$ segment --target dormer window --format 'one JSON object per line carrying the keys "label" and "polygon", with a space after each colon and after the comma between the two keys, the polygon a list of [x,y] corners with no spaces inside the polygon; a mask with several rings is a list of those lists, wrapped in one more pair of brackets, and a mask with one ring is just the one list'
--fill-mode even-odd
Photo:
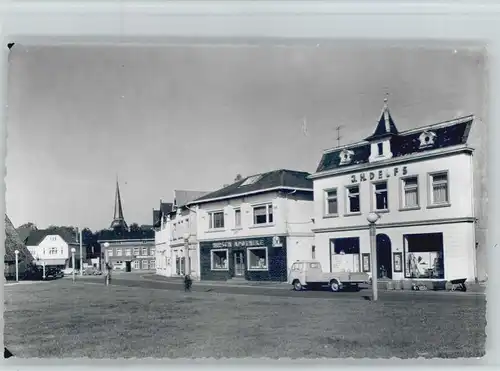
{"label": "dormer window", "polygon": [[385,138],[376,142],[372,142],[370,146],[371,147],[370,151],[371,153],[369,157],[369,161],[374,162],[389,159],[393,157],[393,153],[391,151],[391,142],[390,138]]}
{"label": "dormer window", "polygon": [[340,152],[340,165],[343,165],[351,163],[354,152],[350,150],[345,149]]}
{"label": "dormer window", "polygon": [[436,135],[433,131],[424,131],[419,137],[420,144],[419,147],[421,148],[425,148],[433,145],[435,141]]}
{"label": "dormer window", "polygon": [[261,179],[262,175],[259,174],[259,175],[252,176],[247,178],[240,186],[240,187],[250,185],[256,183],[257,181]]}

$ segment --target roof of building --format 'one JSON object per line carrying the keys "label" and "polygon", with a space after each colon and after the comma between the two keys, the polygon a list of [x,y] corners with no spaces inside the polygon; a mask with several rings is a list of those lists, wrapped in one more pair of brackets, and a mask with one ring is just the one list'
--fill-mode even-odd
{"label": "roof of building", "polygon": [[174,190],[174,207],[175,207],[179,208],[187,205],[193,201],[209,193],[210,192],[202,191],[198,191],[178,190]]}
{"label": "roof of building", "polygon": [[160,210],[153,209],[153,225],[155,225],[156,227],[156,225],[160,219],[161,215]]}
{"label": "roof of building", "polygon": [[280,169],[264,173],[252,175],[223,188],[207,194],[191,202],[195,204],[201,203],[205,201],[214,199],[239,197],[245,194],[279,188],[306,189],[312,191],[313,187],[312,181],[308,179],[309,173],[295,170]]}
{"label": "roof of building", "polygon": [[160,207],[157,211],[157,209],[153,209],[153,226],[154,228],[158,228],[160,226],[161,222],[161,218],[163,215],[167,215],[173,211],[173,203],[168,203],[160,202]]}
{"label": "roof of building", "polygon": [[172,203],[167,203],[161,202],[160,205],[160,211],[164,214],[166,214],[172,211],[174,207],[174,204]]}
{"label": "roof of building", "polygon": [[132,240],[139,240],[154,239],[155,235],[155,231],[152,229],[142,229],[135,231],[119,230],[115,230],[112,229],[108,230],[102,230],[97,233],[97,238],[98,242],[107,241],[119,240],[123,241]]}
{"label": "roof of building", "polygon": [[46,236],[55,235],[59,235],[66,243],[71,244],[76,244],[77,242],[76,237],[77,236],[65,231],[55,231],[48,229],[44,230],[36,230],[32,231],[26,240],[24,241],[27,246],[38,246],[43,240]]}
{"label": "roof of building", "polygon": [[16,228],[16,230],[21,240],[22,241],[24,242],[28,238],[30,234],[33,230],[38,230],[35,228],[26,226],[26,227],[21,226],[21,227]]}
{"label": "roof of building", "polygon": [[384,107],[375,130],[373,134],[369,137],[365,139],[368,141],[371,141],[398,134],[398,131],[396,127],[393,119],[388,108],[387,99],[384,99]]}
{"label": "roof of building", "polygon": [[[402,157],[414,154],[466,144],[468,139],[470,129],[474,119],[474,115],[469,115],[451,120],[401,132],[397,132],[393,121],[389,126],[391,146],[391,150],[394,158]],[[368,163],[371,149],[370,141],[378,139],[389,134],[383,129],[379,129],[380,121],[375,133],[364,141],[328,150],[324,152],[317,168],[316,173],[338,169],[349,166]],[[425,132],[433,132],[435,135],[433,143],[422,147],[420,144],[420,136]],[[351,150],[351,161],[345,164],[341,163],[340,155],[343,150]],[[395,129],[390,129],[393,124]]]}
{"label": "roof of building", "polygon": [[7,215],[5,213],[5,249],[4,262],[11,262],[15,261],[15,250],[17,249],[19,252],[19,261],[26,261],[31,263],[34,260],[33,257],[29,251],[26,246],[22,241],[19,235]]}

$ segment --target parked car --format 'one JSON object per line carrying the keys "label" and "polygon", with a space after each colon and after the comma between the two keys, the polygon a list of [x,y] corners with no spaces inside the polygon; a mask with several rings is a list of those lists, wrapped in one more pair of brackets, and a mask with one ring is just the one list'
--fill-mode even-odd
{"label": "parked car", "polygon": [[84,275],[101,275],[102,273],[98,268],[94,267],[87,267],[83,272]]}
{"label": "parked car", "polygon": [[58,267],[47,267],[46,270],[46,279],[52,278],[54,279],[63,277],[64,275],[63,271]]}
{"label": "parked car", "polygon": [[66,268],[62,270],[64,276],[68,276],[73,274],[73,268]]}
{"label": "parked car", "polygon": [[360,272],[348,272],[344,271],[334,272],[323,272],[321,265],[318,261],[297,261],[292,264],[288,282],[293,285],[294,290],[299,291],[308,288],[317,288],[328,285],[331,291],[336,292],[344,289],[348,287],[356,289],[359,289],[359,284],[370,281],[368,274]]}

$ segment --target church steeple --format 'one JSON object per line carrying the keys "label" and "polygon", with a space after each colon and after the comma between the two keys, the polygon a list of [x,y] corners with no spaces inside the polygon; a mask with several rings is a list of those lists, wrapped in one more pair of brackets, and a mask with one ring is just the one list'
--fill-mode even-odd
{"label": "church steeple", "polygon": [[115,200],[114,211],[114,217],[110,227],[112,229],[118,229],[116,228],[124,229],[128,229],[128,227],[123,215],[123,212],[121,199],[119,187],[118,179],[117,177],[116,182]]}

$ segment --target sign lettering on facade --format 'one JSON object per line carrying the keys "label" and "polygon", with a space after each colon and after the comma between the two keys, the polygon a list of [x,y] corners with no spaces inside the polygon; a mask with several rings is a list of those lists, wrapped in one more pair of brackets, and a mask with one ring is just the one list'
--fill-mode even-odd
{"label": "sign lettering on facade", "polygon": [[372,181],[375,180],[380,180],[394,176],[396,177],[400,174],[404,176],[408,174],[407,166],[402,167],[395,167],[391,169],[387,169],[357,174],[353,174],[351,177],[351,183],[355,183],[362,182],[368,180]]}
{"label": "sign lettering on facade", "polygon": [[265,243],[263,239],[254,239],[252,240],[247,240],[229,241],[225,241],[213,242],[212,244],[212,248],[221,248],[242,247],[248,247],[265,246]]}

